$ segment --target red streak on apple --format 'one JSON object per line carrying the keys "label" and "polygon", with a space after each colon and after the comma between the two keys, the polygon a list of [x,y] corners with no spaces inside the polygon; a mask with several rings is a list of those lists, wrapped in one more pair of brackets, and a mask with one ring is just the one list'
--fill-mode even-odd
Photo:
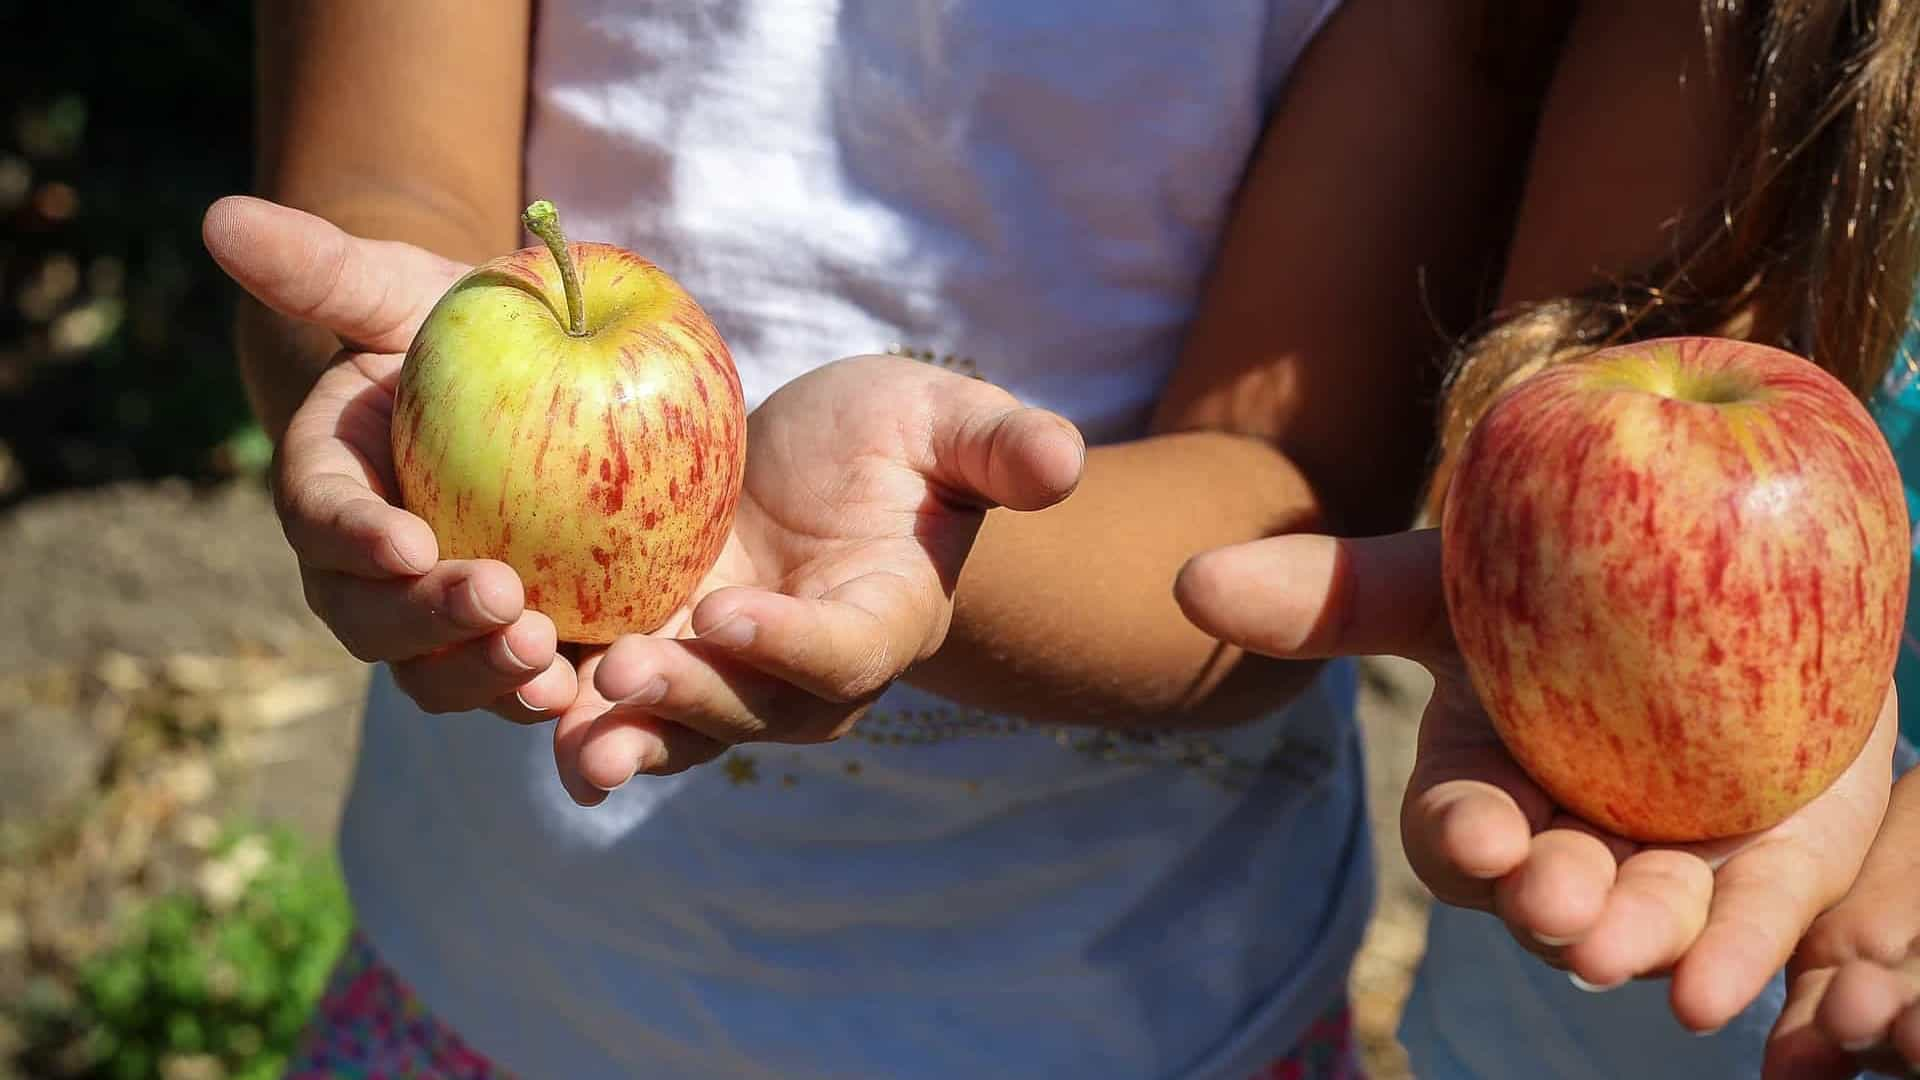
{"label": "red streak on apple", "polygon": [[663,270],[638,255],[606,244],[568,244],[584,303],[586,333],[572,335],[559,266],[546,246],[529,247],[475,268],[441,298],[409,350],[395,396],[394,453],[403,504],[434,527],[443,558],[492,558],[511,565],[524,581],[529,605],[554,617],[563,642],[604,643],[623,633],[654,631],[684,602],[717,560],[728,533],[743,481],[746,431],[743,393],[727,347],[698,304]]}
{"label": "red streak on apple", "polygon": [[1823,791],[1857,756],[1877,719],[1891,680],[1906,603],[1909,534],[1904,499],[1891,453],[1869,414],[1842,384],[1808,361],[1779,350],[1721,339],[1670,339],[1610,349],[1528,378],[1497,398],[1466,441],[1443,510],[1444,577],[1450,620],[1475,689],[1514,759],[1564,808],[1624,836],[1648,842],[1690,841],[1744,834],[1775,824]]}

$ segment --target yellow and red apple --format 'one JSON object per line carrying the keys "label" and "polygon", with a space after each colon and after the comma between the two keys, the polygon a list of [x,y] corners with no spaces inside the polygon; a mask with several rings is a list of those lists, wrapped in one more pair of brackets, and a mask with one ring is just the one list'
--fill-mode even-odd
{"label": "yellow and red apple", "polygon": [[604,243],[566,243],[550,202],[529,206],[525,222],[544,242],[478,265],[454,284],[429,313],[405,357],[395,396],[391,444],[402,504],[434,529],[443,558],[497,559],[511,566],[523,580],[527,605],[554,618],[561,641],[604,644],[623,633],[654,631],[684,602],[717,560],[730,530],[745,471],[746,418],[741,385],[728,348],[702,308],[662,269],[632,252]]}
{"label": "yellow and red apple", "polygon": [[1444,583],[1450,621],[1474,688],[1513,758],[1562,808],[1625,837],[1648,842],[1696,841],[1744,834],[1776,824],[1826,789],[1857,757],[1875,724],[1890,683],[1905,611],[1910,541],[1902,488],[1889,448],[1866,409],[1842,383],[1806,359],[1772,348],[1726,339],[1677,338],[1620,346],[1530,376],[1500,395],[1469,434],[1445,496],[1442,525]]}

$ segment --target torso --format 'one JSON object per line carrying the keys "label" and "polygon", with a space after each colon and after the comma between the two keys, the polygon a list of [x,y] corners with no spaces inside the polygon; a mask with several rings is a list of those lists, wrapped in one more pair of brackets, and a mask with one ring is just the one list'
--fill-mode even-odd
{"label": "torso", "polygon": [[[896,686],[849,736],[829,746],[748,746],[680,777],[636,779],[591,811],[572,805],[554,777],[549,730],[514,728],[484,716],[426,717],[377,678],[342,853],[366,930],[435,1011],[494,1059],[529,1076],[1075,1075],[1189,1077],[1240,1076],[1279,1054],[1339,993],[1366,917],[1371,875],[1350,667],[1337,663],[1291,707],[1224,733],[1127,736],[1088,727],[1037,728]],[[1172,365],[1241,171],[1271,100],[1332,2],[1172,5],[1146,0],[726,0],[690,5],[544,0],[536,36],[526,195],[559,202],[573,236],[627,245],[666,268],[705,305],[734,351],[750,406],[804,371],[847,354],[895,349],[981,375],[1078,422],[1094,443],[1136,437]]]}

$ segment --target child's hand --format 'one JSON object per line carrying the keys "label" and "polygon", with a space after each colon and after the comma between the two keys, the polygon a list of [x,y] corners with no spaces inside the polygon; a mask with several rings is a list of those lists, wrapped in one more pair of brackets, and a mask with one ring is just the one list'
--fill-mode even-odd
{"label": "child's hand", "polygon": [[249,197],[216,202],[203,222],[206,247],[224,270],[265,306],[289,317],[323,327],[347,343],[297,411],[277,449],[273,481],[276,509],[298,562],[308,604],[350,652],[366,662],[389,662],[397,685],[427,712],[452,712],[486,708],[521,723],[542,718],[573,700],[576,690],[574,669],[556,654],[556,628],[548,616],[525,610],[522,583],[509,566],[486,560],[439,560],[436,539],[427,523],[388,501],[396,486],[391,463],[390,426],[394,387],[405,351],[428,310],[467,268],[410,245],[359,239],[312,215]]}
{"label": "child's hand", "polygon": [[1765,1076],[1770,1080],[1848,1080],[1863,1068],[1900,1076],[1920,1074],[1920,769],[1896,783],[1889,811],[1858,878],[1844,899],[1816,921],[1789,965],[1788,1001],[1769,1043]]}
{"label": "child's hand", "polygon": [[1671,972],[1673,1014],[1692,1031],[1715,1031],[1750,1004],[1786,961],[1814,918],[1850,887],[1885,809],[1896,726],[1891,694],[1874,734],[1856,762],[1828,790],[1781,825],[1733,844],[1643,847],[1601,832],[1561,812],[1509,756],[1475,699],[1452,641],[1442,590],[1439,535],[1431,530],[1349,541],[1317,536],[1280,537],[1205,554],[1189,564],[1176,586],[1181,605],[1201,629],[1260,654],[1292,658],[1392,654],[1419,661],[1436,676],[1402,813],[1403,840],[1413,869],[1441,901],[1496,913],[1522,945],[1592,987],[1611,987],[1632,978]]}
{"label": "child's hand", "polygon": [[1023,407],[998,387],[909,360],[871,355],[838,362],[803,375],[774,394],[751,415],[744,491],[724,554],[688,604],[658,634],[623,638],[581,665],[583,693],[556,726],[555,758],[575,800],[592,805],[637,773],[675,773],[745,741],[813,742],[839,737],[895,678],[940,647],[950,623],[955,583],[988,507],[1039,510],[1065,498],[1079,482],[1085,448],[1074,426],[1054,414]]}

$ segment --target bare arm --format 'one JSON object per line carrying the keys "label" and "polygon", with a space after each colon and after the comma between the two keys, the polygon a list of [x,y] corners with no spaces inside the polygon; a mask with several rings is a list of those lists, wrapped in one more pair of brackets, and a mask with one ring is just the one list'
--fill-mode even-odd
{"label": "bare arm", "polygon": [[[1207,555],[1196,577],[1239,586],[1216,590],[1194,609],[1212,630],[1252,648],[1293,657],[1393,653],[1426,661],[1439,687],[1422,721],[1419,751],[1402,810],[1402,834],[1412,867],[1441,901],[1495,913],[1521,945],[1598,987],[1670,971],[1673,1015],[1691,1031],[1715,1031],[1746,1006],[1788,959],[1807,927],[1853,881],[1886,798],[1895,711],[1889,698],[1872,744],[1828,791],[1771,830],[1741,839],[1737,849],[1614,846],[1588,829],[1564,827],[1564,814],[1514,763],[1465,683],[1444,619],[1408,619],[1408,611],[1444,612],[1437,529],[1358,541],[1289,537]],[[1544,103],[1502,291],[1508,303],[1555,297],[1640,268],[1664,252],[1676,217],[1714,207],[1734,127],[1727,88],[1706,83],[1704,42],[1695,6],[1656,0],[1593,0],[1578,9]],[[1317,628],[1274,614],[1319,612]]]}
{"label": "bare arm", "polygon": [[[1653,0],[1582,3],[1548,94],[1529,168],[1500,295],[1501,306],[1568,295],[1642,268],[1668,251],[1676,224],[1715,205],[1729,166],[1733,99],[1728,84],[1711,80],[1698,6]],[[1724,81],[1730,64],[1723,62],[1717,70]]]}
{"label": "bare arm", "polygon": [[1065,504],[1039,514],[991,514],[959,583],[953,628],[942,650],[907,679],[967,703],[1062,722],[1217,725],[1245,720],[1302,686],[1312,666],[1250,658],[1193,627],[1173,599],[1172,584],[1183,563],[1201,551],[1285,531],[1377,532],[1401,526],[1409,516],[1429,445],[1430,391],[1445,341],[1434,314],[1460,329],[1491,283],[1508,224],[1504,207],[1522,155],[1528,117],[1514,113],[1469,61],[1467,5],[1353,0],[1335,17],[1298,68],[1267,129],[1242,191],[1200,312],[1148,439],[1091,450],[1081,487]]}
{"label": "bare arm", "polygon": [[[258,185],[262,196],[321,216],[358,236],[411,242],[451,259],[474,263],[517,245],[530,10],[528,0],[502,0],[474,6],[450,0],[329,0],[324,4],[264,0],[257,6]],[[245,302],[237,328],[242,372],[254,408],[275,439],[341,344],[331,333]]]}

